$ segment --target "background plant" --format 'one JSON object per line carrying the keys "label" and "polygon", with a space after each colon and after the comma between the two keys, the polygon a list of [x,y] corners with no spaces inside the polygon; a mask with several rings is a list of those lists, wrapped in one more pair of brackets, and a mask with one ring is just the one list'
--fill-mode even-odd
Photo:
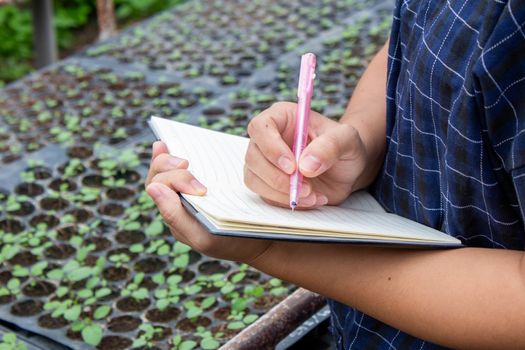
{"label": "background plant", "polygon": [[[0,86],[7,82],[14,80],[26,74],[32,70],[33,47],[33,33],[30,4],[21,5],[6,5],[0,6]],[[57,39],[61,55],[66,54],[76,45],[75,40],[81,32],[92,40],[96,39],[96,16],[95,1],[89,0],[54,0],[54,21],[57,35]],[[182,2],[184,0],[115,0],[115,12],[120,27],[142,18],[144,18]]]}

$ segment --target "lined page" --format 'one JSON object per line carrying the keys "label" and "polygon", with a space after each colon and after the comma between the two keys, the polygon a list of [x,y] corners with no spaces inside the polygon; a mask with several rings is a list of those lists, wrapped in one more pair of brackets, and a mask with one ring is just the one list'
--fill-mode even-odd
{"label": "lined page", "polygon": [[282,208],[269,205],[256,195],[242,188],[225,189],[219,186],[210,186],[206,197],[183,195],[190,203],[213,219],[214,223],[220,228],[230,228],[234,226],[238,229],[253,230],[255,225],[269,228],[273,227],[284,233],[309,235],[313,234],[330,236],[334,233],[361,235],[383,239],[397,239],[436,242],[457,242],[456,239],[441,232],[394,214],[348,209],[332,206],[326,206],[318,209],[305,211],[292,211],[287,208]]}
{"label": "lined page", "polygon": [[186,199],[219,226],[250,229],[250,225],[273,227],[280,231],[309,234],[330,235],[330,232],[341,234],[353,234],[383,238],[393,238],[431,241],[458,242],[456,239],[440,232],[396,215],[386,213],[372,196],[365,192],[353,194],[339,207],[327,206],[314,210],[293,212],[289,209],[275,207],[266,203],[258,196],[245,187],[243,180],[244,157],[249,142],[247,138],[226,134],[160,118],[153,117],[151,121],[152,126],[158,137],[166,143],[171,154],[189,160],[190,166],[189,170],[209,189],[205,196],[194,196],[183,194]]}
{"label": "lined page", "polygon": [[166,143],[170,154],[188,160],[191,173],[201,182],[207,186],[217,183],[228,186],[243,186],[243,172],[244,158],[249,141],[248,138],[227,134],[165,119],[152,116],[150,125],[159,139]]}

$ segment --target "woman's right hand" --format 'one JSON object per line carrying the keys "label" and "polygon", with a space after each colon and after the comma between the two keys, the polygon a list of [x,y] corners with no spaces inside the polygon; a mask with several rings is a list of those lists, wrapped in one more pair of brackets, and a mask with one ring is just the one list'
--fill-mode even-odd
{"label": "woman's right hand", "polygon": [[294,131],[294,120],[297,104],[289,102],[278,102],[255,117],[248,125],[250,140],[245,160],[244,180],[248,188],[261,196],[265,201],[278,206],[289,207],[289,182],[290,176],[298,165],[303,177],[303,182],[298,207],[304,209],[317,207],[328,204],[336,205],[344,201],[353,190],[359,189],[366,180],[360,179],[367,163],[367,153],[358,131],[351,125],[334,121],[314,111],[310,112],[309,142],[303,152],[297,166],[292,150]]}

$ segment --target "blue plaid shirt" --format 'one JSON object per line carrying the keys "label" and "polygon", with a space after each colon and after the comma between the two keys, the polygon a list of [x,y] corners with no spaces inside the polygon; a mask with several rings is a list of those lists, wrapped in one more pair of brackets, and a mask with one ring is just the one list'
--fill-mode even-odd
{"label": "blue plaid shirt", "polygon": [[[525,242],[524,218],[525,208],[525,0],[398,0],[395,8],[389,51],[387,94],[387,152],[385,162],[372,191],[386,209],[457,237],[469,246],[523,250]],[[402,332],[345,305],[332,301],[332,326],[338,349],[436,349],[440,347]]]}

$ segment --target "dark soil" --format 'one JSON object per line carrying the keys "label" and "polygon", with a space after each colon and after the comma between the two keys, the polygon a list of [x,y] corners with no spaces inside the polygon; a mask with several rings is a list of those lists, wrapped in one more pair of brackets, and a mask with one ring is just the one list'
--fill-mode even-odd
{"label": "dark soil", "polygon": [[44,281],[36,281],[33,283],[29,283],[24,287],[22,291],[26,296],[35,297],[42,297],[47,296],[53,293],[56,289],[54,285],[48,282]]}
{"label": "dark soil", "polygon": [[44,180],[50,178],[52,173],[51,169],[47,167],[43,166],[38,166],[31,169],[27,169],[28,171],[32,169],[35,179],[40,180]]}
{"label": "dark soil", "polygon": [[85,240],[85,245],[95,244],[95,248],[94,252],[99,252],[107,249],[112,246],[111,245],[111,241],[103,237],[95,236],[96,237],[91,237]]}
{"label": "dark soil", "polygon": [[21,155],[17,154],[8,154],[2,158],[2,161],[7,164],[11,163],[20,159],[21,159]]}
{"label": "dark soil", "polygon": [[255,309],[264,310],[269,310],[269,309],[277,304],[285,298],[285,296],[265,295],[264,295],[260,297],[252,304]]}
{"label": "dark soil", "polygon": [[68,258],[74,254],[76,253],[76,249],[72,246],[68,244],[62,244],[58,245],[55,245],[50,247],[45,250],[44,255],[48,258],[53,259],[60,260]]}
{"label": "dark soil", "polygon": [[39,317],[38,322],[39,326],[44,328],[51,329],[58,329],[64,327],[70,323],[67,320],[61,316],[56,318],[51,317],[51,314],[46,314]]}
{"label": "dark soil", "polygon": [[148,299],[144,299],[138,300],[131,297],[126,297],[117,301],[116,305],[119,310],[127,312],[141,311],[147,308],[150,304],[150,300]]}
{"label": "dark soil", "polygon": [[24,230],[25,226],[19,221],[15,219],[5,219],[0,221],[0,230],[4,231],[4,232],[16,234],[21,232]]}
{"label": "dark soil", "polygon": [[126,183],[133,183],[138,181],[142,178],[140,174],[137,172],[133,170],[122,170],[124,171],[120,171],[116,176],[116,179],[122,179],[126,180]]}
{"label": "dark soil", "polygon": [[43,223],[44,225],[45,223],[48,228],[52,228],[56,226],[60,223],[59,219],[55,216],[54,215],[38,214],[40,215],[35,215],[31,220],[30,222],[31,226],[35,227]]}
{"label": "dark soil", "polygon": [[72,236],[78,234],[78,232],[75,226],[71,225],[67,226],[64,226],[57,228],[57,239],[64,241],[68,241]]}
{"label": "dark soil", "polygon": [[124,200],[129,198],[132,197],[135,193],[134,191],[125,187],[118,187],[116,188],[110,188],[106,193],[108,198],[116,200]]}
{"label": "dark soil", "polygon": [[126,349],[131,346],[133,342],[128,338],[123,337],[119,336],[115,336],[111,335],[112,336],[106,336],[102,338],[101,342],[97,347],[97,349],[102,350],[121,350]]}
{"label": "dark soil", "polygon": [[90,211],[85,209],[79,208],[74,208],[74,209],[67,211],[66,214],[69,214],[74,216],[77,222],[84,222],[93,217],[93,213]]}
{"label": "dark soil", "polygon": [[119,243],[127,245],[130,245],[142,242],[146,237],[145,234],[140,231],[121,231],[116,234],[115,238]]}
{"label": "dark soil", "polygon": [[98,211],[101,214],[116,217],[116,216],[120,216],[124,211],[124,207],[118,204],[114,203],[108,203],[110,204],[106,204],[99,206]]}
{"label": "dark soil", "polygon": [[102,187],[103,185],[104,178],[102,176],[98,175],[86,175],[82,180],[82,184],[86,186],[93,187]]}
{"label": "dark soil", "polygon": [[47,198],[43,198],[40,202],[40,205],[43,209],[48,210],[53,210],[57,211],[62,210],[68,207],[69,206],[69,202],[64,199],[60,198],[56,198],[46,197]]}
{"label": "dark soil", "polygon": [[139,286],[143,288],[145,288],[151,291],[152,290],[158,287],[158,284],[152,281],[151,277],[146,276],[140,284]]}
{"label": "dark soil", "polygon": [[29,316],[33,316],[41,312],[43,308],[43,303],[36,300],[30,299],[19,302],[15,304],[11,307],[11,313],[16,316],[20,316],[22,317]]}
{"label": "dark soil", "polygon": [[53,180],[49,185],[49,189],[50,188],[55,191],[67,190],[68,191],[74,191],[77,189],[77,185],[72,181],[67,179],[59,179],[61,178]]}
{"label": "dark soil", "polygon": [[154,257],[150,257],[139,261],[136,263],[134,268],[137,272],[152,273],[157,272],[163,270],[166,266],[166,262],[163,260],[159,258]]}
{"label": "dark soil", "polygon": [[130,272],[127,268],[123,267],[118,267],[112,266],[104,269],[103,273],[103,277],[108,280],[111,281],[118,281],[127,279],[128,276]]}
{"label": "dark soil", "polygon": [[186,270],[182,270],[180,274],[181,274],[183,279],[181,280],[184,282],[188,282],[195,278],[195,273],[188,269]]}
{"label": "dark soil", "polygon": [[146,314],[146,318],[151,321],[154,322],[168,322],[175,319],[179,316],[181,312],[178,308],[171,306],[170,306],[162,310],[156,309],[158,308],[148,310]]}
{"label": "dark soil", "polygon": [[126,315],[121,317],[112,318],[107,324],[108,329],[114,332],[119,333],[128,332],[134,330],[139,327],[142,321],[138,318],[132,316]]}
{"label": "dark soil", "polygon": [[77,158],[84,159],[89,157],[93,155],[93,152],[91,148],[86,146],[73,146],[69,148],[68,147],[67,153],[70,158]]}
{"label": "dark soil", "polygon": [[26,195],[32,197],[38,196],[44,192],[44,188],[41,186],[35,183],[29,183],[25,182],[27,183],[22,183],[16,186],[15,191],[18,194],[22,195]]}
{"label": "dark soil", "polygon": [[220,261],[215,260],[213,261],[207,261],[200,264],[199,265],[198,270],[203,274],[208,275],[212,275],[218,273],[223,273],[227,272],[230,268],[230,267],[227,263]]}
{"label": "dark soil", "polygon": [[201,260],[202,256],[201,254],[196,251],[192,250],[188,252],[189,256],[189,265],[191,265]]}
{"label": "dark soil", "polygon": [[203,316],[199,316],[195,319],[190,319],[186,318],[178,322],[176,327],[182,331],[191,332],[196,330],[198,326],[207,327],[211,324],[212,320],[208,318]]}
{"label": "dark soil", "polygon": [[229,316],[231,312],[231,308],[229,306],[225,306],[215,310],[213,314],[214,318],[225,321],[228,320],[228,316]]}
{"label": "dark soil", "polygon": [[79,341],[82,341],[82,337],[81,332],[75,332],[69,328],[66,332],[66,336],[71,339]]}
{"label": "dark soil", "polygon": [[30,251],[24,251],[18,253],[12,257],[9,261],[12,265],[30,266],[36,263],[38,260],[37,256],[33,255]]}
{"label": "dark soil", "polygon": [[219,107],[209,107],[205,109],[202,112],[208,119],[212,119],[217,118],[224,115],[225,114],[225,110]]}
{"label": "dark soil", "polygon": [[9,271],[3,271],[1,272],[0,273],[0,285],[4,285],[8,283],[8,282],[13,276],[11,272]]}

